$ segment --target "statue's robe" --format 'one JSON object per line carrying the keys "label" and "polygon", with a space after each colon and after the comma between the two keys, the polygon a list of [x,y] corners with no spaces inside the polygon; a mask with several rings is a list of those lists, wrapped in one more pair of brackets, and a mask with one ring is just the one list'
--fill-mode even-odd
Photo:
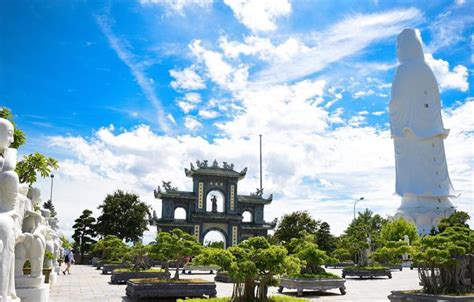
{"label": "statue's robe", "polygon": [[420,197],[445,197],[454,196],[454,192],[448,172],[443,141],[450,132],[444,128],[441,113],[441,106],[438,86],[434,74],[424,60],[423,51],[414,31],[405,31],[399,36],[397,52],[400,63],[393,81],[391,100],[389,108],[390,116],[391,134],[395,144],[396,174],[396,193],[402,197],[408,194]]}

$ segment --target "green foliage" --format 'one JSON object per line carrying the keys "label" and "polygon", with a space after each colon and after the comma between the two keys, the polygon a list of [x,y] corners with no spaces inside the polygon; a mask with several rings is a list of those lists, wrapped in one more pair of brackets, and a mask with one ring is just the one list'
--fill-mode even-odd
{"label": "green foliage", "polygon": [[149,213],[149,206],[139,200],[138,195],[118,190],[112,194],[108,194],[103,202],[98,208],[103,211],[97,220],[97,233],[104,236],[113,235],[128,242],[132,241],[137,242],[143,236],[143,232],[148,229],[148,223],[147,216]]}
{"label": "green foliage", "polygon": [[326,222],[322,222],[319,227],[316,234],[316,244],[318,245],[319,249],[323,250],[327,252],[332,252],[336,247],[336,240],[334,236],[330,233],[330,225]]}
{"label": "green foliage", "polygon": [[439,232],[441,232],[445,231],[447,227],[453,226],[468,227],[470,226],[466,223],[470,218],[469,214],[465,212],[461,211],[457,211],[448,217],[441,220],[438,226]]}
{"label": "green foliage", "polygon": [[[179,280],[179,266],[185,263],[186,258],[189,257],[198,255],[202,251],[202,246],[197,241],[195,237],[179,229],[174,229],[170,232],[160,232],[156,238],[156,244],[149,247],[153,258],[163,260],[167,262],[174,259],[176,263],[176,270],[174,279]],[[168,272],[168,265],[166,265],[166,269]]]}
{"label": "green foliage", "polygon": [[148,253],[150,248],[147,246],[145,246],[141,243],[137,243],[122,257],[122,262],[127,262],[132,263],[131,271],[144,271],[148,270],[152,267],[149,262]]}
{"label": "green foliage", "polygon": [[[458,223],[459,215],[455,215],[452,219],[447,219],[443,227],[443,231],[438,234],[425,236],[421,240],[419,251],[415,256],[415,263],[418,267],[419,276],[423,285],[423,292],[433,294],[458,294],[469,291],[470,286],[465,279],[470,254],[474,253],[474,231],[462,223]],[[452,222],[454,226],[447,226]]]}
{"label": "green foliage", "polygon": [[53,158],[45,156],[37,152],[26,156],[22,160],[17,163],[16,169],[19,179],[20,183],[26,183],[31,186],[37,181],[37,174],[39,173],[41,177],[49,177],[52,171],[58,169],[59,166],[57,161]]}
{"label": "green foliage", "polygon": [[49,251],[46,250],[44,255],[46,259],[53,260],[55,259],[55,257],[53,253]]}
{"label": "green foliage", "polygon": [[72,249],[73,245],[65,236],[66,235],[61,234],[59,237],[61,242],[61,247],[68,250]]}
{"label": "green foliage", "polygon": [[0,118],[3,118],[9,120],[14,126],[14,141],[11,145],[10,147],[16,149],[17,149],[26,142],[26,137],[25,133],[21,130],[17,128],[13,120],[13,115],[11,112],[11,110],[5,107],[1,107],[0,110]]}
{"label": "green foliage", "polygon": [[[366,209],[363,213],[359,213],[359,216],[351,222],[351,223],[340,238],[340,242],[338,248],[343,248],[351,252],[353,257],[359,265],[366,265],[367,260],[362,256],[365,249],[376,249],[383,246],[383,241],[380,236],[380,231],[382,227],[388,221],[377,214],[374,215],[370,210]],[[371,246],[369,247],[367,240],[370,236]]]}
{"label": "green foliage", "polygon": [[56,217],[57,215],[57,211],[56,213],[55,208],[51,200],[49,200],[43,203],[43,208],[49,210],[50,212],[51,217]]}
{"label": "green foliage", "polygon": [[338,259],[341,261],[348,261],[352,259],[352,254],[348,249],[342,247],[335,249],[332,253],[332,255],[333,257]]}
{"label": "green foliage", "polygon": [[[140,272],[158,273],[165,272],[165,270],[156,268],[150,268],[148,269],[140,270]],[[136,271],[132,268],[120,268],[118,269],[114,269],[114,273],[126,273],[132,272]]]}
{"label": "green foliage", "polygon": [[105,238],[98,241],[92,246],[91,251],[95,256],[99,257],[104,260],[118,261],[122,259],[122,258],[130,249],[121,239],[116,236],[112,235],[107,235]]}
{"label": "green foliage", "polygon": [[357,266],[353,266],[345,267],[344,270],[380,270],[387,269],[387,268],[379,264],[371,264],[373,265]]}
{"label": "green foliage", "polygon": [[381,229],[380,232],[381,239],[384,241],[394,241],[403,240],[406,234],[409,238],[411,244],[419,240],[419,236],[415,225],[409,222],[402,218],[399,218],[392,221],[390,221],[384,224]]}
{"label": "green foliage", "polygon": [[302,238],[309,234],[316,234],[318,230],[320,223],[312,218],[310,214],[306,211],[299,211],[284,215],[275,232],[274,236],[277,241],[285,245],[290,242],[292,238]]}
{"label": "green foliage", "polygon": [[341,279],[341,277],[335,274],[327,272],[321,272],[319,273],[304,273],[294,274],[289,276],[290,278],[294,278],[313,279]]}
{"label": "green foliage", "polygon": [[224,249],[225,247],[225,245],[223,241],[212,241],[214,242],[210,242],[205,246],[208,247],[213,248]]}
{"label": "green foliage", "polygon": [[407,242],[401,241],[387,241],[384,246],[376,250],[372,255],[373,259],[381,263],[388,265],[396,265],[401,264],[402,255],[406,253],[412,254],[414,252],[414,248],[409,246]]}
{"label": "green foliage", "polygon": [[[234,281],[234,288],[232,297],[232,301],[267,301],[268,286],[275,284],[275,276],[280,275],[298,273],[301,265],[299,259],[289,256],[286,249],[282,246],[271,245],[265,237],[253,237],[235,246],[231,247],[226,250],[222,250],[214,248],[206,248],[201,255],[198,256],[192,261],[204,265],[214,264],[220,266],[222,270],[227,272]],[[254,293],[257,286],[257,294]]]}
{"label": "green foliage", "polygon": [[81,258],[80,257],[81,263],[85,263],[85,257],[90,251],[93,244],[97,241],[94,239],[97,235],[95,230],[96,228],[96,219],[92,215],[92,211],[88,209],[84,209],[80,217],[75,220],[75,224],[73,225],[74,233],[72,237],[74,239],[75,243],[76,250],[79,250]]}

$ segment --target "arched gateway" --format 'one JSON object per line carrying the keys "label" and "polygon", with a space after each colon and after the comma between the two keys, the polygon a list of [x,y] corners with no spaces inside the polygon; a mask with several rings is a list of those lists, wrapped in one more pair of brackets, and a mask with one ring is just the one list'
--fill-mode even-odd
{"label": "arched gateway", "polygon": [[[179,228],[195,236],[202,244],[205,234],[210,230],[221,230],[224,235],[226,247],[232,246],[247,238],[254,236],[266,236],[268,231],[276,226],[276,220],[270,223],[264,222],[264,206],[271,203],[272,195],[265,199],[260,189],[255,194],[246,195],[237,195],[238,182],[246,176],[247,167],[240,172],[234,171],[234,165],[224,162],[222,168],[215,160],[211,166],[206,159],[205,161],[196,161],[197,169],[191,162],[190,169],[185,169],[186,176],[193,179],[193,192],[180,191],[176,188],[171,186],[170,182],[163,182],[163,190],[159,185],[154,197],[162,200],[162,218],[150,217],[150,223],[156,226],[158,232],[171,230],[175,228]],[[176,219],[173,212],[177,207],[186,209],[186,219]],[[242,222],[243,218],[242,214],[247,211],[253,213],[251,222]],[[210,206],[205,205],[210,201]],[[215,194],[216,190],[219,194]]]}

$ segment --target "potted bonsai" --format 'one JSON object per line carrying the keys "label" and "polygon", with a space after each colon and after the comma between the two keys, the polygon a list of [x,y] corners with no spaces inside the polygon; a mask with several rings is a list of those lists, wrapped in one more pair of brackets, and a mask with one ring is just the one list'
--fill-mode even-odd
{"label": "potted bonsai", "polygon": [[114,269],[119,268],[128,268],[130,263],[122,261],[122,257],[130,251],[130,249],[121,239],[116,236],[112,235],[108,235],[104,238],[95,243],[92,247],[92,254],[96,256],[100,256],[102,260],[98,261],[96,265],[97,269],[102,268],[102,273],[105,274],[111,273]]}
{"label": "potted bonsai", "polygon": [[169,279],[170,275],[169,272],[165,272],[164,270],[151,267],[148,255],[148,247],[144,246],[140,243],[138,243],[132,248],[130,252],[124,255],[122,262],[132,263],[132,266],[129,268],[116,268],[112,271],[111,280],[111,284],[126,283],[129,279],[142,278],[152,278]]}
{"label": "potted bonsai", "polygon": [[179,229],[174,229],[170,232],[162,232],[158,234],[156,239],[157,243],[150,248],[151,252],[155,257],[165,261],[165,272],[169,274],[169,261],[174,261],[176,267],[175,274],[173,279],[151,278],[129,279],[127,283],[126,293],[131,299],[135,300],[141,298],[155,298],[153,299],[166,298],[197,297],[205,296],[216,297],[216,287],[214,282],[209,282],[202,279],[190,279],[180,280],[179,277],[180,266],[188,257],[198,255],[203,247],[197,242],[195,237]]}
{"label": "potted bonsai", "polygon": [[304,289],[318,290],[323,291],[334,288],[339,289],[343,296],[345,293],[345,280],[339,276],[325,271],[322,265],[326,263],[330,264],[339,262],[338,260],[327,256],[326,252],[319,249],[317,245],[314,242],[314,235],[309,235],[302,239],[295,238],[290,241],[289,248],[293,253],[293,256],[301,260],[301,266],[298,272],[293,274],[282,276],[279,283],[279,290],[280,294],[284,288],[296,289],[298,296],[302,295]]}
{"label": "potted bonsai", "polygon": [[202,253],[193,260],[200,264],[205,265],[216,264],[224,270],[233,281],[233,289],[232,296],[229,300],[235,302],[260,301],[264,302],[272,299],[268,295],[268,287],[277,285],[279,281],[275,278],[279,275],[290,275],[298,272],[300,267],[300,260],[289,255],[285,247],[270,244],[266,238],[257,236],[243,241],[236,246],[232,246],[226,250],[211,248],[204,249]]}
{"label": "potted bonsai", "polygon": [[443,219],[438,227],[439,231],[433,231],[431,235],[426,236],[421,239],[419,250],[414,257],[415,264],[418,268],[418,272],[422,287],[422,291],[394,291],[387,297],[392,301],[412,301],[416,300],[431,301],[474,301],[473,281],[474,266],[474,232],[466,222],[470,218],[468,214],[464,212],[456,212],[448,218]]}

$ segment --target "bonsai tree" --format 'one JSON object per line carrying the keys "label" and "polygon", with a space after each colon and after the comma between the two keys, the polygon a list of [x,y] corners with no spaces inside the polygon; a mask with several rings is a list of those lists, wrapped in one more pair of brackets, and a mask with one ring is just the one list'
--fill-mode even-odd
{"label": "bonsai tree", "polygon": [[103,239],[100,240],[92,246],[92,253],[97,256],[104,260],[117,261],[121,260],[124,255],[128,252],[130,248],[118,237],[112,235],[108,235]]}
{"label": "bonsai tree", "polygon": [[201,255],[197,256],[194,261],[201,264],[207,265],[212,264],[219,265],[221,269],[227,272],[234,282],[234,286],[231,301],[267,301],[268,287],[276,283],[275,276],[283,274],[293,274],[299,272],[300,267],[300,263],[299,259],[289,256],[285,247],[270,244],[266,238],[262,237],[253,237],[235,246],[231,247],[226,250],[211,248],[206,248]]}
{"label": "bonsai tree", "polygon": [[[383,264],[394,265],[400,264],[402,259],[402,254],[412,254],[414,253],[419,240],[419,236],[415,225],[401,218],[399,218],[394,220],[390,221],[383,225],[380,231],[380,237],[382,246],[377,249],[372,256],[373,259]],[[410,244],[404,241],[404,236],[408,236]]]}
{"label": "bonsai tree", "polygon": [[293,256],[301,260],[301,268],[299,274],[301,276],[307,276],[318,277],[314,275],[326,275],[323,267],[322,269],[322,265],[326,263],[334,263],[339,260],[332,258],[327,255],[325,251],[319,249],[317,244],[314,243],[314,236],[309,235],[304,239],[299,239],[295,238],[291,240],[290,244],[291,248],[294,252]]}
{"label": "bonsai tree", "polygon": [[75,246],[80,252],[80,259],[81,263],[85,263],[85,258],[86,254],[90,252],[92,246],[96,241],[94,238],[96,237],[95,226],[96,219],[92,215],[92,211],[86,208],[79,217],[74,221],[75,223],[72,228],[74,229],[74,233],[72,236],[75,242]]}
{"label": "bonsai tree", "polygon": [[136,243],[122,258],[122,262],[128,262],[132,263],[131,271],[140,271],[150,269],[151,267],[148,255],[148,252],[149,248],[140,243]]}
{"label": "bonsai tree", "polygon": [[423,286],[423,292],[430,294],[459,294],[470,290],[471,285],[467,284],[466,277],[468,271],[469,261],[474,251],[474,231],[469,228],[464,222],[458,220],[460,214],[453,213],[455,216],[441,221],[442,230],[439,234],[425,236],[421,240],[419,251],[414,258],[417,265],[420,279]]}
{"label": "bonsai tree", "polygon": [[160,232],[157,236],[156,240],[157,244],[151,246],[151,250],[155,258],[160,259],[165,261],[165,268],[166,272],[169,272],[169,265],[168,261],[175,260],[176,266],[176,271],[174,277],[175,281],[179,279],[179,267],[186,262],[186,258],[198,255],[201,251],[202,247],[197,241],[195,237],[179,229],[174,229],[169,232]]}
{"label": "bonsai tree", "polygon": [[414,249],[408,245],[408,243],[404,241],[387,241],[384,246],[378,249],[373,253],[372,258],[376,261],[382,264],[395,265],[400,264],[402,259],[402,255],[406,253],[412,253]]}

